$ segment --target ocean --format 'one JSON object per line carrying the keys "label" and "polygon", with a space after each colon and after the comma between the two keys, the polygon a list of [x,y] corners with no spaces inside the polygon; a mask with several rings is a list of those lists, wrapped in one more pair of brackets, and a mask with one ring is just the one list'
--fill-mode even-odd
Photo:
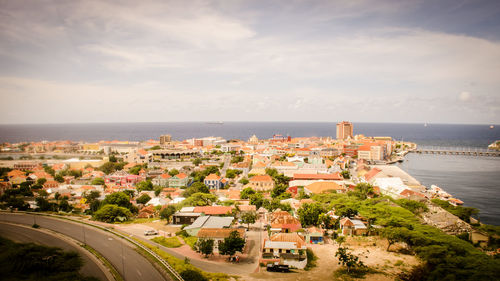
{"label": "ocean", "polygon": [[[261,139],[270,138],[275,134],[289,135],[293,137],[335,137],[336,129],[336,122],[225,122],[221,124],[210,124],[203,122],[173,122],[169,123],[104,123],[82,124],[50,124],[0,125],[0,142],[11,142],[52,140],[66,140],[96,142],[100,140],[126,140],[139,141],[158,138],[163,134],[170,134],[174,140],[182,140],[195,137],[220,136],[229,139],[241,139],[246,140],[254,134]],[[400,166],[426,186],[437,185],[461,200],[468,206],[479,208],[481,222],[500,225],[500,205],[497,201],[500,197],[500,158],[483,157],[409,154]],[[379,123],[353,123],[355,134],[363,134],[367,136],[389,136],[395,139],[414,142],[421,146],[486,148],[491,143],[500,139],[500,126],[496,125],[492,130],[489,125],[429,124]]]}

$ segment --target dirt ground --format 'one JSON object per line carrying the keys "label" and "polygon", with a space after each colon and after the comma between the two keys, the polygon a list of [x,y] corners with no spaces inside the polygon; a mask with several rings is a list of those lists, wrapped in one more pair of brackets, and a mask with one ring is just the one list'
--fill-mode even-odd
{"label": "dirt ground", "polygon": [[[343,245],[348,247],[352,253],[358,256],[364,264],[380,273],[365,275],[364,279],[368,280],[383,281],[394,280],[396,274],[405,269],[409,269],[414,265],[418,264],[418,260],[413,256],[386,251],[387,241],[374,237],[348,237],[347,242]],[[308,245],[313,251],[318,258],[316,262],[317,266],[308,271],[300,270],[293,270],[293,272],[285,273],[267,272],[264,268],[260,268],[260,272],[251,273],[247,275],[241,276],[240,280],[246,280],[250,281],[266,279],[270,279],[283,281],[300,280],[342,280],[344,279],[335,277],[334,272],[341,268],[335,255],[338,248],[338,244],[329,241],[324,245]],[[345,279],[350,280],[350,278]]]}

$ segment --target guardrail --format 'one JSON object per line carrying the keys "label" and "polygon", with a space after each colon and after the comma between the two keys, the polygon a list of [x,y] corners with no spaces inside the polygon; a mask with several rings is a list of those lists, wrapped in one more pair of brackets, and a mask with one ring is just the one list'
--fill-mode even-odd
{"label": "guardrail", "polygon": [[139,247],[155,258],[159,262],[169,271],[171,275],[179,281],[185,281],[176,270],[161,257],[157,254],[148,248],[132,239],[124,235],[109,228],[104,227],[86,222],[78,220],[73,219],[68,217],[51,214],[44,214],[31,212],[27,212],[17,211],[17,213],[24,213],[34,215],[40,215],[54,217],[67,220],[74,222],[83,224],[103,230],[112,233],[117,236]]}

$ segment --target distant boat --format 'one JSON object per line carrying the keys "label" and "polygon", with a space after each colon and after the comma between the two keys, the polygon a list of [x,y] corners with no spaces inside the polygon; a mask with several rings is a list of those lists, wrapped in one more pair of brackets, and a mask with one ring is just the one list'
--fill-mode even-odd
{"label": "distant boat", "polygon": [[490,129],[494,129],[494,125],[490,125],[489,129],[490,127]]}
{"label": "distant boat", "polygon": [[215,122],[206,122],[206,124],[216,124],[221,125],[225,123],[221,121],[217,121]]}

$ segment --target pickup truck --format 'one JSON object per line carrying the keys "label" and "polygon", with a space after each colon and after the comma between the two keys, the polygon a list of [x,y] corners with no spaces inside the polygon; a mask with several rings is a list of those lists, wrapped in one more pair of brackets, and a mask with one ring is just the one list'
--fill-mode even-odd
{"label": "pickup truck", "polygon": [[267,271],[280,272],[289,272],[289,266],[287,265],[280,264],[274,263],[276,264],[268,264],[267,267]]}

